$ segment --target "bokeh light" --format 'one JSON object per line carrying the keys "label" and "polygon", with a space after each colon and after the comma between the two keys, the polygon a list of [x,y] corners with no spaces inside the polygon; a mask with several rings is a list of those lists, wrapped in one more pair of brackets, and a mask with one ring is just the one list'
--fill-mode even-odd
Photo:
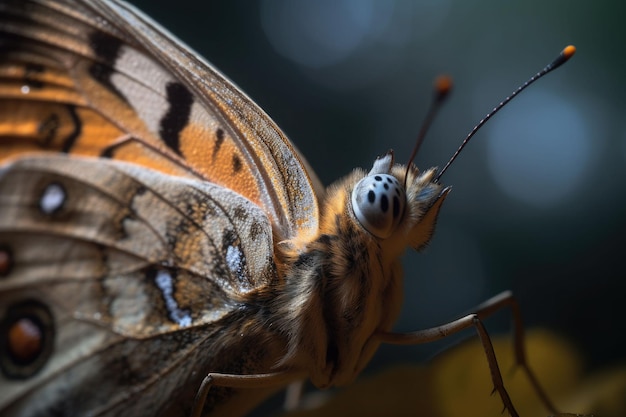
{"label": "bokeh light", "polygon": [[529,92],[524,96],[519,98],[514,112],[504,112],[493,119],[487,128],[487,160],[490,171],[503,192],[520,201],[539,208],[553,206],[562,203],[582,188],[583,176],[595,167],[591,167],[592,153],[592,135],[583,113],[576,107],[576,103],[566,101],[555,94],[537,93]]}

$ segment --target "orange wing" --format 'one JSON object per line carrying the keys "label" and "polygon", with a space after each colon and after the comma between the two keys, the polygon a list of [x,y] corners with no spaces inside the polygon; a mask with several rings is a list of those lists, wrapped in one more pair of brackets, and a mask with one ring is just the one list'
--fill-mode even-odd
{"label": "orange wing", "polygon": [[264,112],[226,78],[147,17],[129,5],[115,1],[40,1],[13,0],[0,5],[0,75],[3,79],[0,89],[0,159],[33,152],[60,152],[125,160],[171,174],[202,178],[238,192],[264,209],[280,234],[279,240],[316,233],[318,226],[318,202],[314,189],[321,189],[315,175],[307,172],[303,161],[285,136]]}

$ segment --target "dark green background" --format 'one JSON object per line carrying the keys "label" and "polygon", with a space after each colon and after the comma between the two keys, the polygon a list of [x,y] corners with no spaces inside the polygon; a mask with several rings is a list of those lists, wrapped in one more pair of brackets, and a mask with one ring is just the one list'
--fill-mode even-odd
{"label": "dark green background", "polygon": [[[591,146],[583,177],[574,190],[556,204],[540,207],[512,199],[497,186],[486,165],[486,129],[478,135],[443,180],[455,186],[440,215],[438,231],[429,248],[422,254],[409,253],[406,258],[406,281],[405,309],[396,329],[406,331],[432,326],[454,318],[500,290],[513,289],[521,303],[528,327],[545,326],[570,339],[585,355],[589,367],[596,369],[624,360],[626,281],[622,264],[626,245],[626,151],[624,25],[626,7],[622,2],[518,1],[451,1],[430,34],[418,37],[425,22],[431,23],[432,2],[413,2],[409,38],[401,47],[388,47],[365,40],[354,54],[339,64],[318,68],[303,68],[275,51],[261,25],[260,3],[247,1],[204,2],[147,0],[135,3],[215,65],[265,109],[307,157],[326,185],[356,167],[369,167],[375,156],[393,147],[400,162],[406,160],[429,100],[431,79],[443,71],[455,79],[455,92],[436,122],[416,162],[420,167],[444,164],[466,134],[483,114],[570,43],[577,45],[578,53],[569,64],[535,85],[525,98],[513,103],[496,117],[514,121],[506,131],[515,132],[520,123],[563,143],[563,155],[567,154],[566,122],[562,134],[528,116],[528,110],[545,102],[543,97],[554,95],[577,108]],[[389,347],[382,349],[373,367],[385,366],[386,361],[422,360],[434,352],[430,347],[403,348]],[[340,28],[345,15],[337,8],[342,2],[322,1],[318,7],[330,8]],[[495,332],[507,329],[508,317],[486,323]],[[376,77],[354,84],[370,66],[380,67]],[[555,156],[551,162],[555,170],[566,169],[569,159]],[[533,155],[520,154],[530,173],[533,169]],[[319,26],[320,31],[333,30],[329,27]]]}

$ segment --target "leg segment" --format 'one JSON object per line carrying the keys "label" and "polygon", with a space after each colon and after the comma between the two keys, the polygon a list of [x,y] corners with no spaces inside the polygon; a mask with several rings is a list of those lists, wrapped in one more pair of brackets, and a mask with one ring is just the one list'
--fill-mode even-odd
{"label": "leg segment", "polygon": [[212,386],[235,388],[241,388],[278,387],[285,386],[297,380],[302,379],[306,376],[303,372],[280,371],[273,373],[250,375],[240,375],[213,373],[209,373],[204,379],[196,394],[194,405],[191,415],[193,417],[200,417],[208,394]]}
{"label": "leg segment", "polygon": [[442,339],[452,334],[473,326],[477,331],[486,355],[495,391],[499,393],[505,407],[513,417],[517,417],[518,415],[504,386],[491,340],[481,320],[507,306],[512,309],[514,324],[514,344],[516,363],[523,368],[534,388],[550,412],[557,414],[556,410],[539,384],[537,379],[527,364],[524,346],[524,335],[519,305],[509,290],[494,297],[477,307],[476,312],[443,325],[419,331],[406,333],[380,332],[375,335],[376,339],[383,343],[405,345],[410,345],[427,343]]}

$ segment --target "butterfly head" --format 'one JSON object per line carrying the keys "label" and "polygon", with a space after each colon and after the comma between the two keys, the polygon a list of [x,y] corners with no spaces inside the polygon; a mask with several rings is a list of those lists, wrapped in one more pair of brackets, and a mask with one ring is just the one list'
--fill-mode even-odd
{"label": "butterfly head", "polygon": [[[431,107],[419,133],[413,153],[409,159],[409,169],[403,168],[405,176],[399,176],[396,171],[400,166],[393,164],[393,153],[389,152],[376,160],[372,169],[366,176],[357,182],[351,193],[351,202],[353,213],[360,225],[369,233],[379,239],[388,239],[398,232],[409,235],[409,244],[417,249],[425,245],[430,239],[440,207],[450,188],[441,186],[439,180],[476,132],[496,113],[522,91],[538,79],[560,66],[572,57],[576,49],[570,45],[564,49],[554,61],[532,77],[493,109],[474,127],[442,170],[437,173],[437,168],[432,168],[421,173],[411,164],[435,115],[449,93],[452,85],[450,78],[445,76],[437,78]],[[399,178],[404,178],[404,187],[400,183]]]}
{"label": "butterfly head", "polygon": [[417,249],[421,248],[429,241],[433,231],[437,215],[442,203],[451,188],[445,187],[434,181],[436,171],[435,167],[420,173],[415,167],[409,170],[408,179],[405,187],[402,180],[407,168],[393,164],[393,154],[391,151],[376,160],[370,172],[356,183],[351,194],[351,205],[354,216],[363,229],[380,240],[387,240],[395,236],[408,238],[408,244]]}

